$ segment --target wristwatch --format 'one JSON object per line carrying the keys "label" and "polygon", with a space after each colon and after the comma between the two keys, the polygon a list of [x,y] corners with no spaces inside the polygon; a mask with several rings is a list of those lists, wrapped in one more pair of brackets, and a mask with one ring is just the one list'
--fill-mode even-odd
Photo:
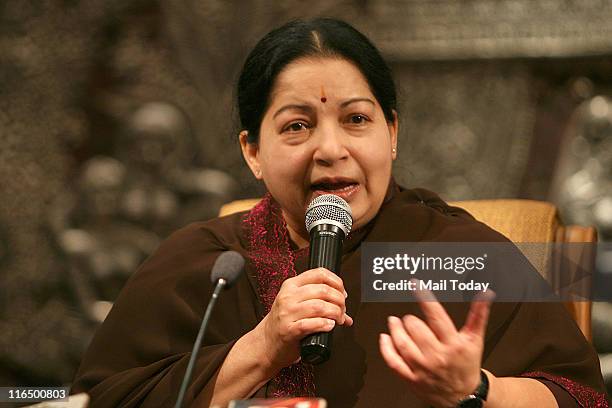
{"label": "wristwatch", "polygon": [[457,404],[457,408],[482,408],[483,404],[487,397],[489,389],[489,384],[488,377],[482,369],[481,371],[481,380],[479,385],[473,393],[461,399]]}

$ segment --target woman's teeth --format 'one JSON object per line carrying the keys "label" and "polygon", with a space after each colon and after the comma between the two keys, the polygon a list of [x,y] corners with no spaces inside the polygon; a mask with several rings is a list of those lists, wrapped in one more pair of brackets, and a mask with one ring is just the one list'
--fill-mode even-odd
{"label": "woman's teeth", "polygon": [[360,190],[360,184],[356,182],[342,182],[340,183],[325,183],[313,184],[311,188],[315,194],[333,194],[338,196],[348,201]]}
{"label": "woman's teeth", "polygon": [[313,185],[313,189],[315,190],[334,191],[339,191],[348,190],[355,186],[357,184],[355,183],[343,183],[341,184],[319,184]]}
{"label": "woman's teeth", "polygon": [[343,187],[336,188],[335,190],[343,191],[344,190],[348,190],[352,188],[355,184],[351,184],[347,185]]}

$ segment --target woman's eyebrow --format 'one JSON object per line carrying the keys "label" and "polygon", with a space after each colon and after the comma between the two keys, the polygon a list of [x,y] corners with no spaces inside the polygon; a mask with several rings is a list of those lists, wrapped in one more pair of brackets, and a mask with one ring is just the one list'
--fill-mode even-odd
{"label": "woman's eyebrow", "polygon": [[[279,109],[274,113],[273,118],[275,118],[284,111],[293,109],[303,111],[309,113],[313,113],[314,109],[311,105],[307,104],[290,104],[284,106]],[[375,106],[374,101],[369,98],[363,97],[355,97],[357,98],[352,98],[340,103],[339,107],[343,108],[353,103],[360,102],[367,102]]]}
{"label": "woman's eyebrow", "polygon": [[286,110],[290,110],[292,109],[304,111],[308,113],[312,113],[314,110],[310,105],[302,104],[290,104],[282,107],[274,113],[273,118],[277,117],[279,114]]}
{"label": "woman's eyebrow", "polygon": [[343,102],[339,105],[342,109],[343,108],[353,103],[358,102],[368,102],[373,105],[375,106],[375,102],[370,99],[365,97],[355,97],[357,98],[352,98],[347,100]]}

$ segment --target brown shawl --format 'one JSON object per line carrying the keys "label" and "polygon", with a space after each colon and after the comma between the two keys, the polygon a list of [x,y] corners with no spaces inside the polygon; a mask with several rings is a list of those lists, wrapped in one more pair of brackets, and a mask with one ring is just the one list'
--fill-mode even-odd
{"label": "brown shawl", "polygon": [[[121,293],[111,313],[94,338],[76,376],[72,392],[89,392],[93,407],[136,406],[173,406],[206,303],[212,291],[209,275],[214,260],[223,251],[230,249],[242,253],[248,260],[245,275],[221,297],[210,321],[186,401],[192,401],[213,378],[236,339],[257,325],[269,309],[283,280],[307,269],[308,251],[296,249],[290,240],[276,204],[269,196],[251,211],[188,226],[172,235],[134,274]],[[376,218],[365,227],[351,235],[345,242],[341,275],[348,293],[347,312],[356,320],[353,328],[337,327],[334,331],[332,358],[324,364],[314,367],[298,364],[281,371],[278,376],[257,392],[256,396],[301,395],[315,394],[327,399],[330,407],[426,407],[386,365],[378,352],[378,334],[386,330],[387,315],[422,314],[414,303],[362,303],[360,297],[360,243],[365,240],[375,242],[403,241],[474,242],[507,241],[504,237],[474,219],[461,209],[449,207],[434,194],[426,191],[395,188],[384,203]],[[608,407],[597,356],[562,305],[554,303],[495,303],[492,308],[486,336],[482,366],[498,376],[528,376],[539,379],[551,389],[561,406]],[[469,304],[453,303],[444,305],[457,327],[463,324]]]}

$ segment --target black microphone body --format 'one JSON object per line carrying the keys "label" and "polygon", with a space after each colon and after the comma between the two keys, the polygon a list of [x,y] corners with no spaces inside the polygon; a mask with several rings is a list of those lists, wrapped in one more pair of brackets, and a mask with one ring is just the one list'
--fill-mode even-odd
{"label": "black microphone body", "polygon": [[[343,242],[345,235],[344,231],[336,225],[323,223],[315,226],[310,231],[310,248],[309,269],[323,267],[334,273],[340,273]],[[331,354],[332,340],[332,331],[327,332],[321,332],[312,334],[301,340],[301,357],[303,361],[312,364],[320,364],[328,360]]]}
{"label": "black microphone body", "polygon": [[344,233],[341,229],[334,225],[328,224],[321,224],[314,227],[310,233],[310,248],[309,269],[323,267],[335,273],[340,272]]}

